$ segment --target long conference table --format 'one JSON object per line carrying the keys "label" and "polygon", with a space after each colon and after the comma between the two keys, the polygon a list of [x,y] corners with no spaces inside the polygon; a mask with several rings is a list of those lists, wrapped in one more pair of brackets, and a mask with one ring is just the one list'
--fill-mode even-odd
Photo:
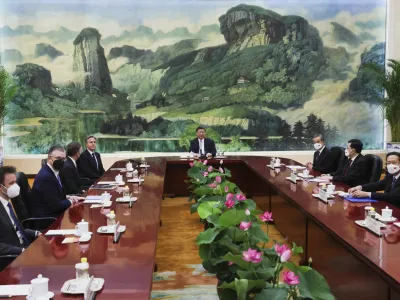
{"label": "long conference table", "polygon": [[[79,296],[62,294],[60,290],[64,282],[75,277],[75,264],[83,257],[87,257],[90,264],[90,274],[105,279],[104,288],[97,294],[97,299],[147,299],[151,298],[152,276],[157,261],[155,256],[158,232],[160,225],[160,212],[164,197],[185,196],[189,194],[187,186],[184,182],[189,165],[188,160],[181,160],[177,157],[157,157],[147,159],[150,167],[147,171],[141,169],[145,176],[144,184],[140,186],[134,183],[127,184],[134,196],[138,197],[132,208],[125,204],[113,202],[111,208],[90,208],[91,204],[81,204],[68,208],[49,229],[73,229],[77,223],[83,219],[90,222],[89,229],[93,234],[90,243],[72,244],[62,244],[63,237],[41,236],[0,274],[0,284],[27,284],[39,274],[50,279],[49,290],[55,293],[55,299],[83,298]],[[326,278],[336,299],[386,299],[391,300],[400,299],[400,229],[395,225],[388,225],[384,235],[380,237],[357,225],[353,221],[364,219],[364,203],[351,203],[338,196],[326,203],[314,198],[311,194],[318,184],[304,181],[293,183],[284,178],[290,176],[290,170],[285,167],[273,170],[265,166],[270,162],[270,157],[242,156],[231,156],[223,161],[223,165],[232,171],[232,179],[248,197],[255,200],[260,209],[272,211],[275,226],[291,242],[303,247],[304,251],[301,258],[306,262],[312,256],[312,266]],[[113,209],[119,222],[128,227],[117,244],[113,243],[113,237],[97,233],[97,228],[106,224],[106,214]],[[128,160],[115,162],[111,168],[102,176],[101,181],[112,181],[119,172],[111,169],[125,167]],[[384,202],[371,203],[379,211],[387,206],[393,209],[393,216],[400,218],[400,209]],[[300,165],[295,160],[281,159],[284,165]],[[350,187],[336,182],[336,190],[346,191]],[[122,194],[119,188],[111,193],[113,201]],[[103,190],[89,190],[88,195],[102,194]],[[219,165],[221,160],[208,160],[212,165]],[[21,300],[26,297],[14,297]]]}

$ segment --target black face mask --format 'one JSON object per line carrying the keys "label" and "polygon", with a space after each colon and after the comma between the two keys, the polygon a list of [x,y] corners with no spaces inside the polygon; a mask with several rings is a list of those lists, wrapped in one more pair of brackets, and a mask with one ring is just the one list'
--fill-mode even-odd
{"label": "black face mask", "polygon": [[58,171],[62,169],[64,164],[64,160],[62,159],[57,159],[59,160],[54,160],[53,163],[53,168]]}

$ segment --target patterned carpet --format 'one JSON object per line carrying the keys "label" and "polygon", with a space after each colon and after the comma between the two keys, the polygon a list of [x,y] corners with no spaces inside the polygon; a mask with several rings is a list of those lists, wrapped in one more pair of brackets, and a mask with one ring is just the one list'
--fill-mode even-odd
{"label": "patterned carpet", "polygon": [[[205,299],[209,300],[218,299],[216,291],[217,280],[214,275],[208,273],[202,268],[201,261],[198,255],[198,247],[195,242],[198,233],[202,231],[204,224],[200,222],[199,218],[196,214],[190,215],[190,205],[187,201],[187,198],[166,198],[163,202],[162,210],[161,214],[162,226],[159,233],[156,256],[156,262],[158,266],[158,272],[154,273],[152,299],[175,299],[186,300]],[[285,242],[284,237],[276,230],[274,226],[270,226],[269,230],[270,238],[270,246],[272,246],[274,241]]]}

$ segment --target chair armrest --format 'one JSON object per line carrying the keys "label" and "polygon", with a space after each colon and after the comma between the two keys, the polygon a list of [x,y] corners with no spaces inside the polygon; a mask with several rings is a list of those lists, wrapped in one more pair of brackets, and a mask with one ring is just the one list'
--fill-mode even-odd
{"label": "chair armrest", "polygon": [[92,184],[90,179],[85,177],[80,177],[79,180],[81,186],[86,186],[90,187]]}
{"label": "chair armrest", "polygon": [[17,256],[19,255],[0,255],[0,259],[15,258],[19,257]]}
{"label": "chair armrest", "polygon": [[[42,217],[38,218],[29,218],[22,221],[21,224],[24,228],[36,230],[41,231],[45,230],[54,223],[57,219],[58,218],[52,217]],[[45,224],[45,226],[35,226],[35,223],[38,223]],[[28,225],[33,225],[31,226]]]}

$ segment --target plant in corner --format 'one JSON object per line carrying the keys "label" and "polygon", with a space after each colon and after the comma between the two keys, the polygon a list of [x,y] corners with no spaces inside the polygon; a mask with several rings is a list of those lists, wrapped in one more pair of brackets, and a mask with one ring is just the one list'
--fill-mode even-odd
{"label": "plant in corner", "polygon": [[[188,175],[192,190],[197,202],[190,207],[192,213],[197,211],[201,219],[209,224],[208,228],[197,236],[197,243],[199,247],[199,254],[203,262],[203,267],[211,273],[215,273],[218,279],[218,292],[220,299],[233,300],[237,299],[241,300],[254,299],[258,300],[269,299],[291,299],[295,300],[300,299],[329,300],[334,298],[331,293],[328,285],[322,275],[308,266],[298,266],[290,261],[293,254],[302,253],[302,248],[295,245],[290,249],[286,246],[275,243],[273,247],[268,248],[264,247],[269,240],[268,233],[268,222],[272,221],[272,213],[259,211],[254,201],[246,198],[238,186],[228,180],[231,176],[229,170],[222,167],[222,161],[219,167],[209,166],[206,161],[196,161],[191,164]],[[266,223],[267,233],[261,228]]]}
{"label": "plant in corner", "polygon": [[0,66],[0,123],[2,127],[4,125],[4,121],[7,114],[7,105],[11,100],[17,91],[19,87],[15,84],[14,80],[4,68],[3,66]]}
{"label": "plant in corner", "polygon": [[[377,89],[373,96],[374,100],[382,107],[384,116],[387,119],[391,129],[392,141],[397,143],[400,142],[400,66],[400,60],[389,59],[387,66],[387,70],[380,65],[375,63],[370,63],[363,66],[362,71],[369,75],[374,83]],[[381,93],[383,89],[386,93]]]}

